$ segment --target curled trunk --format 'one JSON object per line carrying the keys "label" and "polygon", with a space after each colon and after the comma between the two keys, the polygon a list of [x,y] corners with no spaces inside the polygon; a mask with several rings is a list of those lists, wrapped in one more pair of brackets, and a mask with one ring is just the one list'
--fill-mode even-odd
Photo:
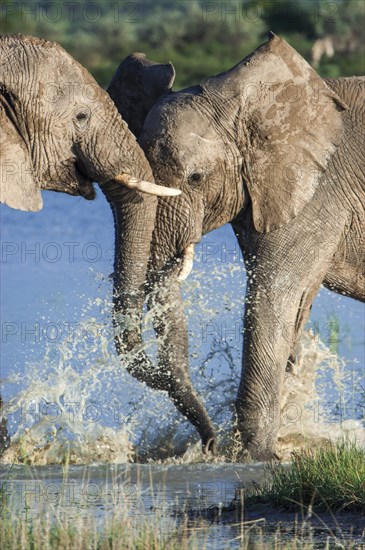
{"label": "curled trunk", "polygon": [[[116,187],[114,183],[107,183],[103,189],[113,209],[116,228],[116,249],[114,271],[114,318],[116,347],[128,371],[136,378],[154,389],[167,391],[178,410],[195,426],[201,437],[204,451],[215,451],[215,434],[209,417],[201,401],[192,384],[189,371],[188,334],[178,276],[182,263],[172,257],[177,245],[169,240],[170,247],[166,246],[161,249],[157,246],[159,235],[169,236],[164,221],[155,224],[157,201],[155,197],[138,195],[132,191]],[[144,304],[146,293],[148,294],[148,306],[152,311],[158,346],[158,365],[153,365],[145,352],[141,330]],[[158,207],[163,208],[174,199],[158,201]],[[149,274],[147,272],[151,249],[151,242],[153,248],[149,265]],[[166,220],[170,217],[158,216],[158,220]],[[148,289],[146,284],[148,278]]]}

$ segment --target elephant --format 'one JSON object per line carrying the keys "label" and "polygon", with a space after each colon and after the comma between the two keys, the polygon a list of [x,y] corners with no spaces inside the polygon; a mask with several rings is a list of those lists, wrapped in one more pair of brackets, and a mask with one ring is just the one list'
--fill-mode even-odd
{"label": "elephant", "polygon": [[[133,128],[151,166],[157,183],[180,189],[183,193],[175,199],[159,197],[144,283],[148,306],[156,311],[154,324],[158,339],[158,364],[154,366],[141,347],[141,329],[121,323],[116,333],[116,344],[120,354],[136,351],[128,366],[130,373],[153,388],[167,391],[177,408],[197,428],[205,452],[216,452],[215,430],[202,402],[192,384],[189,373],[188,338],[180,287],[192,267],[194,245],[206,233],[228,223],[232,226],[242,252],[248,276],[245,299],[242,374],[235,403],[236,421],[244,456],[264,460],[274,458],[280,419],[280,401],[286,374],[295,358],[296,344],[308,319],[312,303],[320,286],[365,302],[365,232],[364,77],[321,78],[296,50],[271,32],[268,40],[231,69],[178,92],[172,92],[174,71],[171,65],[160,65],[146,59],[143,54],[134,54],[121,63],[108,89],[122,116],[133,120]],[[115,325],[126,315],[142,319],[143,299],[131,300],[126,296],[126,280],[134,280],[134,265],[123,262],[128,241],[119,241],[115,258],[114,295]]]}
{"label": "elephant", "polygon": [[[155,185],[150,167],[133,134],[122,119],[107,93],[101,88],[87,71],[57,44],[30,36],[14,35],[5,35],[0,38],[0,61],[2,70],[0,87],[0,113],[1,125],[0,146],[1,202],[20,210],[37,211],[42,208],[41,189],[60,191],[90,199],[95,198],[95,191],[92,184],[93,180],[114,190],[122,185],[126,187],[125,194],[143,202],[137,190],[157,195],[165,193],[171,194],[171,190],[163,189]],[[151,198],[149,202],[153,219],[158,199]],[[172,195],[181,192],[173,190]]]}
{"label": "elephant", "polygon": [[[113,202],[116,218],[123,220],[123,207],[131,202],[129,209],[137,208],[143,214],[133,227],[128,226],[125,237],[129,239],[128,230],[135,232],[141,242],[135,241],[135,250],[129,249],[125,256],[143,264],[143,258],[148,256],[157,205],[157,195],[178,195],[180,191],[155,185],[151,169],[135,137],[121,117],[109,96],[96,82],[87,71],[57,44],[34,37],[18,35],[5,35],[0,38],[0,201],[13,208],[28,211],[39,211],[43,206],[41,190],[46,189],[83,197],[90,200],[96,197],[92,181],[97,181],[109,200]],[[0,429],[0,454],[9,443],[5,419],[2,419]]]}

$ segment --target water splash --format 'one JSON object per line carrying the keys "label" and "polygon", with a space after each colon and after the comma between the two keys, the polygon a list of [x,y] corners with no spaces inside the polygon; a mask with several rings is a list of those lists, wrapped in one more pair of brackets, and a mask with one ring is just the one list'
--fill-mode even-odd
{"label": "water splash", "polygon": [[[287,374],[282,399],[281,422],[277,450],[282,457],[287,458],[293,450],[303,447],[314,447],[326,441],[335,441],[345,438],[355,441],[361,446],[365,448],[365,435],[364,408],[360,373],[356,377],[353,371],[347,368],[347,362],[335,354],[314,335],[312,331],[306,331],[299,343],[297,351],[297,360],[293,373]],[[328,399],[328,394],[332,394],[332,398]]]}
{"label": "water splash", "polygon": [[[99,298],[87,304],[77,331],[56,344],[46,345],[42,362],[27,361],[18,373],[14,372],[9,381],[21,387],[7,404],[8,425],[13,441],[2,457],[3,462],[23,462],[35,464],[70,463],[147,461],[184,463],[218,460],[234,461],[239,455],[239,446],[233,430],[233,404],[240,376],[242,337],[242,292],[237,293],[237,282],[240,277],[244,283],[244,269],[241,262],[231,265],[218,265],[214,268],[202,265],[184,285],[186,314],[189,320],[191,371],[194,384],[204,401],[217,431],[220,444],[218,458],[203,457],[196,430],[177,412],[165,392],[154,392],[131,377],[125,370],[126,356],[121,363],[114,349],[111,315],[110,283],[102,280],[100,294],[107,296],[104,301]],[[356,373],[340,358],[308,331],[298,346],[298,361],[293,373],[287,375],[282,402],[282,417],[277,452],[285,459],[293,449],[309,444],[313,445],[329,439],[335,440],[347,434],[365,446],[363,412],[359,407],[362,399],[360,373]],[[144,348],[154,362],[156,357],[156,345],[150,314],[145,317]],[[210,287],[206,287],[207,274],[209,270]]]}

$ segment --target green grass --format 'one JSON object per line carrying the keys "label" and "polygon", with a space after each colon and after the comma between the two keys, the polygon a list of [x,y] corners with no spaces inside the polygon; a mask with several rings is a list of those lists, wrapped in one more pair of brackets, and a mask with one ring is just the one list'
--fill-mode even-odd
{"label": "green grass", "polygon": [[[93,511],[89,514],[76,508],[65,509],[58,511],[52,507],[45,508],[44,513],[26,506],[26,514],[18,513],[6,496],[7,478],[0,492],[2,507],[0,515],[0,538],[2,550],[18,549],[27,550],[89,550],[204,550],[211,547],[212,537],[216,531],[210,522],[200,520],[192,521],[182,517],[173,519],[167,510],[150,514],[130,515],[128,508],[115,506],[110,513],[105,513],[102,521],[95,516]],[[294,454],[290,465],[270,465],[270,481],[252,495],[244,494],[244,501],[235,500],[237,506],[253,506],[258,503],[266,503],[271,507],[277,505],[289,510],[308,507],[313,511],[322,509],[326,512],[349,511],[365,514],[365,451],[349,441],[343,441],[336,444],[328,444],[314,451],[305,450]],[[317,547],[316,535],[312,531],[298,523],[290,537],[278,528],[274,533],[270,527],[268,532],[263,524],[243,521],[244,513],[241,521],[236,524],[236,530],[231,533],[242,549],[259,548],[263,550],[276,549],[311,550]],[[346,539],[346,548],[358,548],[357,543]],[[224,544],[218,548],[230,548],[230,544]]]}
{"label": "green grass", "polygon": [[[173,529],[162,531],[159,521],[147,523],[142,521],[137,527],[130,519],[114,514],[101,529],[94,519],[85,520],[80,517],[67,520],[58,520],[56,524],[48,516],[36,519],[13,518],[7,519],[3,517],[0,529],[1,550],[159,550],[206,550],[216,548],[227,550],[232,547],[231,543],[234,540],[241,550],[249,550],[253,548],[264,550],[313,550],[319,547],[313,532],[298,524],[295,530],[289,535],[278,526],[276,530],[269,533],[259,525],[255,526],[252,522],[242,523],[238,530],[232,531],[233,540],[226,542],[218,540],[208,543],[208,534],[215,527],[209,522],[191,525],[186,522]],[[358,550],[357,541],[343,540],[345,545],[332,546],[328,536],[327,545],[321,547],[328,549],[336,547]],[[342,540],[334,536],[331,542]],[[220,530],[218,525],[217,533],[219,537]]]}
{"label": "green grass", "polygon": [[293,454],[292,462],[288,465],[278,465],[270,466],[271,479],[268,485],[260,489],[257,494],[250,497],[250,502],[261,501],[269,502],[291,510],[301,506],[310,506],[314,509],[326,509],[332,512],[343,511],[353,511],[365,514],[365,450],[348,441],[343,441],[336,444],[327,444],[315,450],[305,450]]}
{"label": "green grass", "polygon": [[[183,550],[188,548],[188,533],[178,529],[164,535],[160,528],[142,521],[142,524],[137,527],[126,517],[115,514],[112,518],[106,521],[106,525],[99,529],[95,519],[88,519],[76,518],[60,519],[55,523],[50,521],[49,517],[33,519],[15,518],[8,519],[2,517],[1,536],[1,550],[19,549],[26,550],[64,550],[68,549],[95,550]],[[189,545],[189,549],[198,547]]]}

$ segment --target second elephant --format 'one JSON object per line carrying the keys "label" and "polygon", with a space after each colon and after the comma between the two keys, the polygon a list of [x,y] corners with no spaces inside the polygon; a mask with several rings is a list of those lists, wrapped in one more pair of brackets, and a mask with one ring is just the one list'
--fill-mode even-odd
{"label": "second elephant", "polygon": [[[171,65],[157,65],[138,55],[124,60],[110,86],[109,92],[121,112],[134,120],[139,139],[159,183],[181,189],[183,194],[176,200],[159,198],[146,282],[154,289],[153,300],[163,306],[164,316],[156,316],[155,327],[158,334],[167,337],[159,339],[159,365],[153,366],[142,350],[128,366],[132,374],[152,387],[168,391],[176,406],[196,426],[206,450],[215,451],[215,436],[213,426],[190,380],[188,364],[188,338],[179,281],[191,268],[193,246],[206,232],[231,222],[242,251],[249,275],[246,296],[243,366],[236,404],[237,419],[243,446],[256,460],[273,457],[280,421],[280,402],[286,368],[308,317],[312,302],[321,284],[334,291],[365,302],[365,160],[363,147],[364,125],[364,78],[322,79],[292,47],[271,33],[268,41],[230,70],[177,93],[171,92],[173,73]],[[128,243],[119,241],[116,256],[115,299],[116,323],[120,313],[142,317],[142,305],[126,297],[119,279],[119,271],[133,281],[133,265],[122,259]],[[120,353],[135,349],[142,341],[138,327],[131,330],[121,326],[116,338]],[[130,103],[120,96],[120,89],[128,90]]]}

